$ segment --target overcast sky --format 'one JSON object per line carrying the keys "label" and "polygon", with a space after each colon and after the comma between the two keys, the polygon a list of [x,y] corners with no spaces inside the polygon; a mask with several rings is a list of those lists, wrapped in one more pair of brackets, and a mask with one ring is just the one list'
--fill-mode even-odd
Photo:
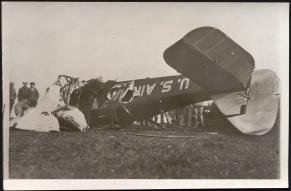
{"label": "overcast sky", "polygon": [[212,26],[221,30],[254,56],[257,68],[269,68],[278,73],[280,68],[280,64],[288,64],[288,60],[281,59],[281,52],[286,51],[286,42],[289,43],[288,36],[288,13],[289,5],[280,3],[231,3],[108,3],[83,3],[69,2],[65,3],[53,2],[4,2],[2,9],[2,27],[3,63],[10,66],[10,78],[15,84],[16,88],[22,85],[22,81],[34,81],[41,92],[56,79],[58,74],[67,74],[86,80],[95,77],[101,76],[106,80],[110,79],[125,80],[138,78],[163,76],[177,74],[175,70],[169,67],[163,59],[163,51],[191,30],[203,26]]}

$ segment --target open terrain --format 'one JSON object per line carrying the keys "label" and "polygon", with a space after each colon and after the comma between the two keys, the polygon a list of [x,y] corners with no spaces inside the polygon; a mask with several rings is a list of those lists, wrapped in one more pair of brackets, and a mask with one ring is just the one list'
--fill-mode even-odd
{"label": "open terrain", "polygon": [[279,178],[279,133],[278,122],[268,135],[260,136],[251,136],[243,135],[226,123],[216,122],[209,125],[206,131],[199,131],[191,129],[172,128],[164,129],[157,129],[134,126],[122,130],[93,128],[83,133],[78,132],[44,133],[25,131],[10,131],[10,150],[9,155],[10,178],[55,179],[68,178],[83,179],[104,179],[113,178],[122,179],[126,178],[149,179],[165,178],[194,179],[248,179]]}

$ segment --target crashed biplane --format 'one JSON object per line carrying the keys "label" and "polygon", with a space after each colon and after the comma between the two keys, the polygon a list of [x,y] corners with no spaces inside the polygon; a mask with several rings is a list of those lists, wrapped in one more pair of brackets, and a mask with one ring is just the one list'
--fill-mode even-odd
{"label": "crashed biplane", "polygon": [[204,101],[212,99],[219,109],[236,129],[246,134],[257,135],[264,134],[271,130],[275,122],[279,108],[279,79],[273,71],[268,69],[255,70],[255,63],[253,57],[225,34],[216,28],[210,27],[201,27],[190,32],[170,47],[164,51],[164,58],[167,64],[183,75],[154,78],[149,78],[130,81],[120,82],[114,85],[108,93],[109,103],[104,107],[91,110],[89,124],[93,125],[110,123],[111,120],[123,126],[133,123],[133,121],[147,119],[156,114],[193,103]]}
{"label": "crashed biplane", "polygon": [[[84,83],[80,83],[78,79],[67,76],[62,76],[63,81],[59,81],[62,100],[67,104],[80,109],[84,114],[87,122],[90,127],[108,124],[123,126],[131,124],[135,121],[148,120],[154,115],[180,107],[195,103],[209,100],[213,100],[217,107],[231,123],[236,128],[244,134],[257,135],[261,135],[270,131],[274,125],[279,109],[279,79],[273,71],[268,69],[255,70],[255,63],[253,57],[225,34],[216,28],[210,27],[201,27],[190,32],[181,39],[164,51],[163,57],[167,64],[183,75],[140,79],[128,81],[108,83],[110,88],[103,88],[104,84],[99,83],[95,84],[90,80]],[[85,91],[84,92],[84,88],[89,88]]]}

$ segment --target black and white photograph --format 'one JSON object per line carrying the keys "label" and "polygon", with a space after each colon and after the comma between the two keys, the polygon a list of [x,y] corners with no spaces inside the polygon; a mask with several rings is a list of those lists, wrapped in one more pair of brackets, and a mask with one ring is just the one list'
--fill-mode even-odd
{"label": "black and white photograph", "polygon": [[289,100],[289,3],[261,3],[133,2],[4,2],[2,4],[2,76],[3,102],[2,106],[3,122],[3,184],[5,190],[56,189],[174,189],[215,188],[288,188]]}

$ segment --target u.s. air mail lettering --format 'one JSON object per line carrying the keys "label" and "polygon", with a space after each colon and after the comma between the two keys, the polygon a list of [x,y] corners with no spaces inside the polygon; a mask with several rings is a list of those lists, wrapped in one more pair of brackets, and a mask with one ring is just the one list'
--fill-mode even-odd
{"label": "u.s. air mail lettering", "polygon": [[187,78],[182,76],[173,76],[169,79],[170,78],[166,79],[161,78],[160,80],[153,82],[151,78],[136,80],[134,82],[134,93],[135,97],[152,96],[163,94],[170,94],[180,92],[187,92],[187,90],[190,90],[194,88],[194,85],[189,82],[191,81]]}
{"label": "u.s. air mail lettering", "polygon": [[161,94],[166,95],[179,94],[183,94],[191,91],[192,92],[197,89],[196,84],[191,83],[191,81],[187,78],[181,75],[177,76],[172,76],[156,78],[154,79],[150,78],[140,79],[132,81],[128,81],[120,82],[113,86],[109,92],[110,92],[110,96],[112,100],[121,101],[126,94],[130,91],[133,93],[133,99],[138,99],[143,97],[154,98],[161,95]]}
{"label": "u.s. air mail lettering", "polygon": [[[187,78],[178,78],[180,79],[170,80],[164,80],[160,82],[158,89],[161,90],[160,93],[165,93],[170,92],[173,88],[173,84],[177,83],[178,85],[178,90],[185,90],[189,88],[189,84],[190,80]],[[157,85],[156,81],[155,83],[151,84],[147,84],[139,86],[135,86],[133,90],[137,93],[135,94],[141,96],[147,95],[146,96],[152,95],[151,94],[156,87]]]}
{"label": "u.s. air mail lettering", "polygon": [[154,84],[149,84],[137,86],[134,87],[134,92],[136,93],[133,93],[137,96],[151,95],[152,92],[156,86],[156,83],[152,83]]}

